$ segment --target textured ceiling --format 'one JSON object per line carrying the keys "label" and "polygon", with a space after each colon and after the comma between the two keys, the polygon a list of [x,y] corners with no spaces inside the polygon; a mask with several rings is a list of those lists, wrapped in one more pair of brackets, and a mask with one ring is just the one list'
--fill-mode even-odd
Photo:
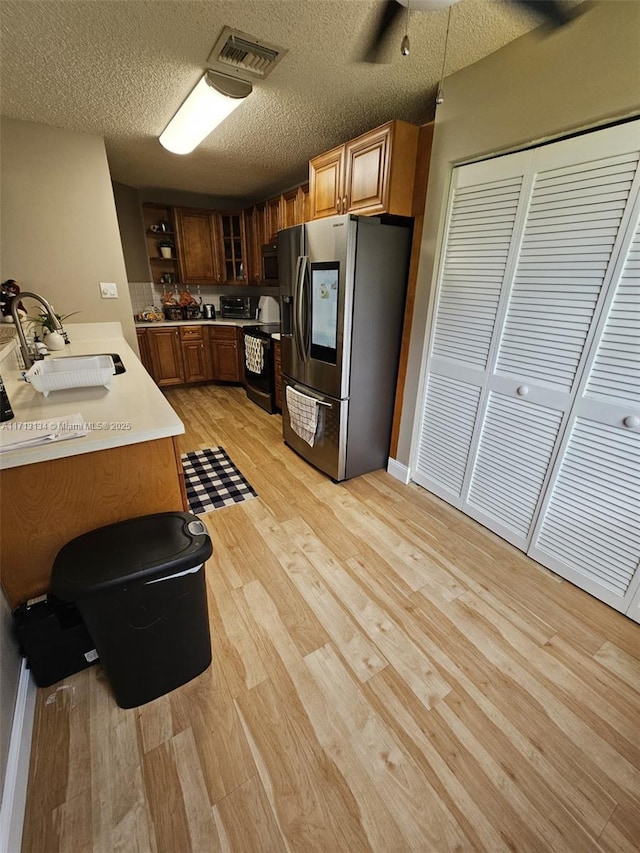
{"label": "textured ceiling", "polygon": [[[138,188],[164,188],[246,199],[260,199],[306,178],[308,159],[393,117],[420,123],[433,119],[435,89],[441,72],[448,12],[410,13],[411,55],[405,59],[399,53],[400,30],[388,64],[374,65],[358,62],[383,0],[205,0],[0,0],[1,54],[1,113],[7,116],[104,136],[113,179]],[[265,81],[255,83],[252,95],[190,155],[180,156],[164,151],[156,138],[203,72],[208,55],[225,24],[288,49],[288,53]],[[452,8],[446,74],[472,63],[536,26],[539,22],[510,0],[463,0]]]}

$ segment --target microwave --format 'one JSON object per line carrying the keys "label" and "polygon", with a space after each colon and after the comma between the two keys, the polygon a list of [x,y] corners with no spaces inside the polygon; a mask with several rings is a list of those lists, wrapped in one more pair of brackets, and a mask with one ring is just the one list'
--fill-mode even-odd
{"label": "microwave", "polygon": [[279,280],[278,267],[278,244],[275,240],[270,243],[262,245],[261,249],[262,269],[262,283],[267,284],[277,284]]}
{"label": "microwave", "polygon": [[254,296],[220,296],[220,315],[224,318],[249,319],[255,319],[258,305],[258,297]]}

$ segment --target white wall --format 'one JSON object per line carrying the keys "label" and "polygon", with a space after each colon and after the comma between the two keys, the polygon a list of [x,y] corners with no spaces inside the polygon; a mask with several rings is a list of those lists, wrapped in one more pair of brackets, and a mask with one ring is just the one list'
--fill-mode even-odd
{"label": "white wall", "polygon": [[[111,182],[104,144],[100,137],[3,117],[0,126],[2,157],[0,163],[2,190],[0,205],[0,280],[15,279],[23,290],[35,291],[49,299],[58,313],[82,312],[74,319],[78,322],[121,321],[126,339],[137,353],[137,343]],[[101,281],[116,282],[120,298],[113,300],[102,300],[99,285]],[[36,310],[36,303],[25,303],[29,312]]]}
{"label": "white wall", "polygon": [[429,323],[438,244],[451,173],[455,164],[474,160],[640,113],[640,2],[609,0],[596,4],[585,4],[585,13],[568,25],[544,36],[535,31],[520,38],[475,64],[447,78],[444,84],[444,103],[437,108],[408,366],[398,447],[396,458],[402,464],[409,465],[411,440],[419,391],[419,379],[424,342]]}
{"label": "white wall", "polygon": [[3,592],[0,588],[0,800],[2,795],[11,730],[20,671],[20,658],[15,640],[12,633],[12,618],[10,609]]}

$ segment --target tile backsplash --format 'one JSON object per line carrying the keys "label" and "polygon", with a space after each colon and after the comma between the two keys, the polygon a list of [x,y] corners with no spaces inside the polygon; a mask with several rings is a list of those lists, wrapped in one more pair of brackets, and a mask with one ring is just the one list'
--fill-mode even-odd
{"label": "tile backsplash", "polygon": [[152,282],[129,282],[129,289],[134,315],[141,311],[148,306],[153,304],[156,300],[155,289]]}
{"label": "tile backsplash", "polygon": [[[201,285],[203,286],[192,286],[188,289],[197,300],[200,296],[203,304],[211,302],[219,312],[219,302],[220,294],[231,295],[261,296],[263,295],[278,296],[278,288],[267,288],[247,285],[229,286]],[[161,307],[161,294],[168,289],[173,289],[172,285],[157,285],[151,282],[129,282],[129,287],[134,315],[152,305]],[[176,285],[179,292],[183,285]]]}

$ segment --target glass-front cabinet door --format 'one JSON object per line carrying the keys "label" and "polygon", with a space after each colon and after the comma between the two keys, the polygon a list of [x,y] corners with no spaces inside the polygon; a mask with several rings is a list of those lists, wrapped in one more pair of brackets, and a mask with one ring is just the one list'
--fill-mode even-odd
{"label": "glass-front cabinet door", "polygon": [[228,284],[248,284],[246,262],[247,257],[244,212],[218,213],[218,227],[223,283]]}

